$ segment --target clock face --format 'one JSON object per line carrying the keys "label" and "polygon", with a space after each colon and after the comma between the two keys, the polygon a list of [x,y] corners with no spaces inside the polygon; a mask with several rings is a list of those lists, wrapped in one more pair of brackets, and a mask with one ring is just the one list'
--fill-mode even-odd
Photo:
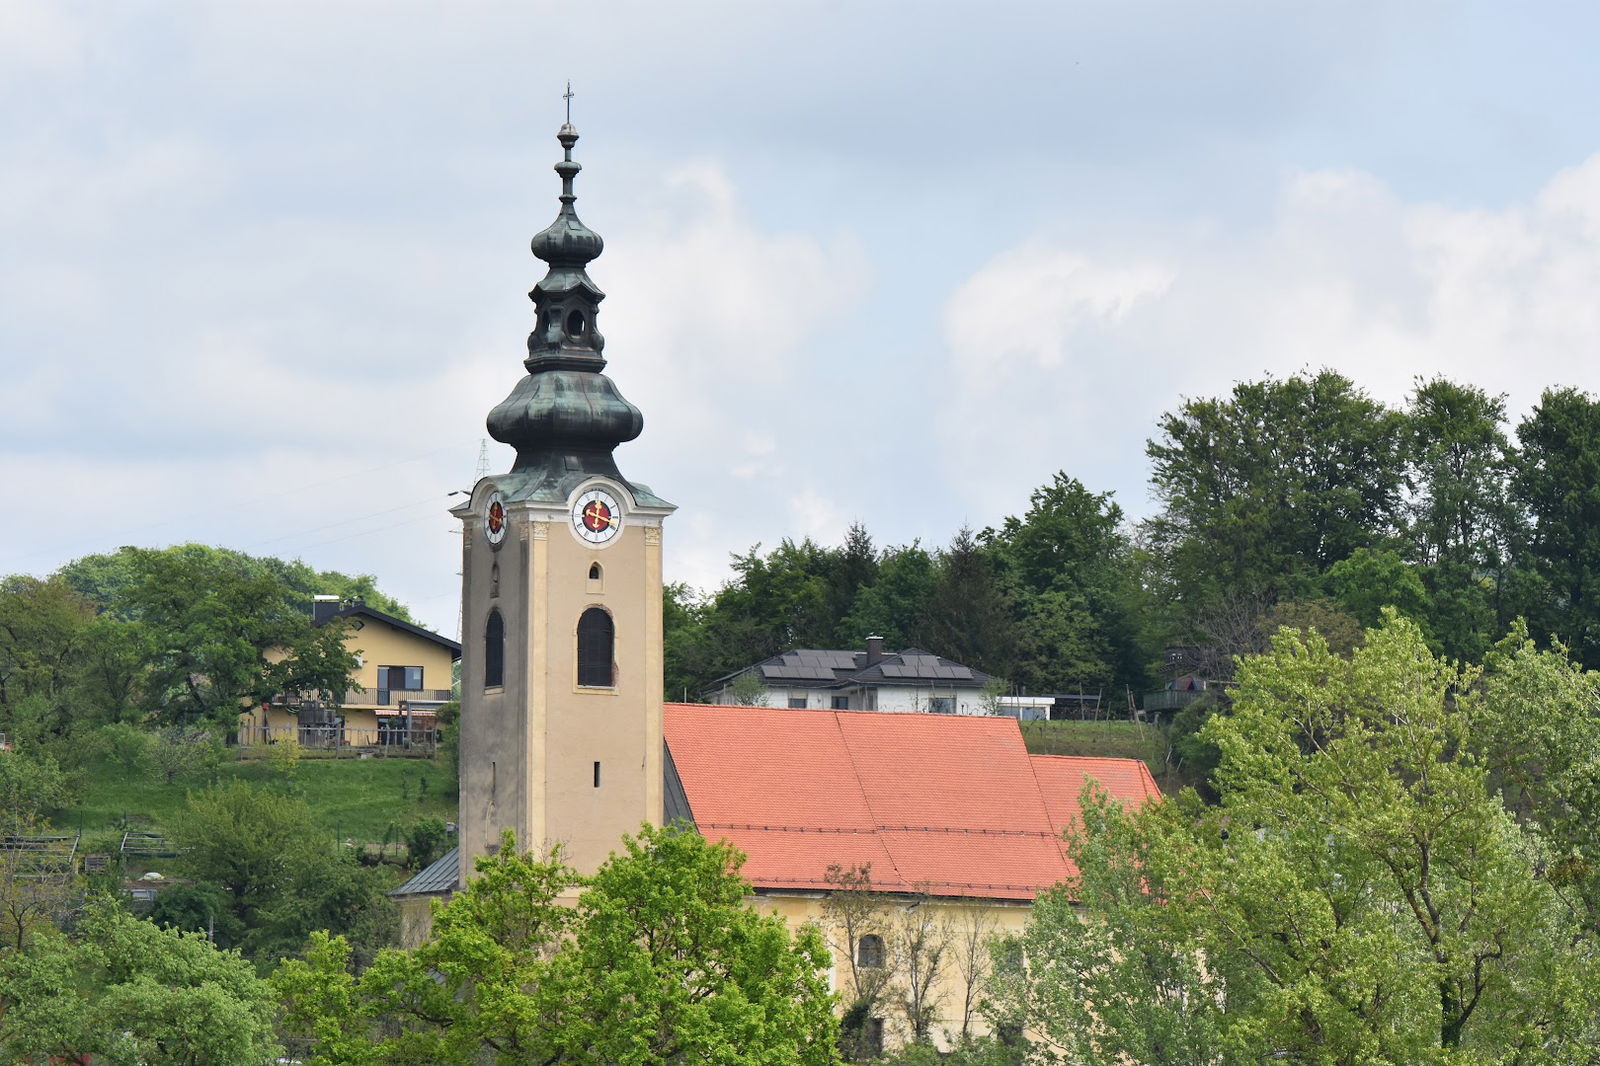
{"label": "clock face", "polygon": [[484,520],[484,526],[486,537],[491,545],[498,546],[504,539],[507,527],[507,515],[503,498],[497,490],[489,495]]}
{"label": "clock face", "polygon": [[610,541],[622,529],[622,512],[616,498],[604,489],[592,489],[580,494],[573,507],[572,516],[575,532],[583,540],[592,544],[602,544]]}

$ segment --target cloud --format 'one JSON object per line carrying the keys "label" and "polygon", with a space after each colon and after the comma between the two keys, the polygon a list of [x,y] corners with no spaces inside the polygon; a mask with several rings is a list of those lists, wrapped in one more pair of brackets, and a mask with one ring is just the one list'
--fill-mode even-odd
{"label": "cloud", "polygon": [[[1528,410],[1544,387],[1564,384],[1600,391],[1600,300],[1600,159],[1599,155],[1556,174],[1529,200],[1492,211],[1404,201],[1371,175],[1345,169],[1298,173],[1284,180],[1271,218],[1254,232],[1178,225],[1161,236],[1117,245],[1030,240],[986,263],[950,293],[943,315],[949,373],[964,382],[946,401],[942,450],[949,475],[984,512],[1014,501],[1058,467],[1097,488],[1142,481],[1143,440],[1154,434],[1156,418],[1188,397],[1225,394],[1233,382],[1327,366],[1343,372],[1383,401],[1402,404],[1416,378],[1441,375],[1508,395],[1513,413]],[[1015,454],[1023,445],[1032,465],[983,479],[996,454]],[[1140,512],[1143,500],[1122,501]]]}

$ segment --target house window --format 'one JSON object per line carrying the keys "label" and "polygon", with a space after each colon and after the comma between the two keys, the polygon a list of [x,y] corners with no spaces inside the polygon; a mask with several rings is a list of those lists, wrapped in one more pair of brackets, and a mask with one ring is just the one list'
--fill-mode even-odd
{"label": "house window", "polygon": [[392,691],[417,691],[423,689],[423,668],[419,666],[379,666],[378,671],[378,697],[376,701],[379,705],[389,705]]}
{"label": "house window", "polygon": [[885,964],[885,946],[882,937],[876,934],[865,934],[858,939],[857,946],[857,966],[865,968],[882,968]]}
{"label": "house window", "polygon": [[603,592],[603,570],[599,562],[593,562],[588,569],[587,588],[590,593]]}
{"label": "house window", "polygon": [[498,610],[491,610],[487,619],[484,630],[484,684],[486,688],[503,686],[504,630],[502,617]]}
{"label": "house window", "polygon": [[799,697],[789,697],[786,705],[790,708],[806,708],[808,704],[807,698],[803,696]]}
{"label": "house window", "polygon": [[581,615],[577,630],[577,685],[587,687],[611,687],[615,684],[613,660],[614,656],[614,624],[610,615],[601,608],[591,607]]}
{"label": "house window", "polygon": [[955,710],[953,697],[930,697],[928,701],[928,712],[934,714],[953,714]]}
{"label": "house window", "polygon": [[831,705],[832,709],[849,709],[850,704],[848,696],[833,696],[831,700]]}

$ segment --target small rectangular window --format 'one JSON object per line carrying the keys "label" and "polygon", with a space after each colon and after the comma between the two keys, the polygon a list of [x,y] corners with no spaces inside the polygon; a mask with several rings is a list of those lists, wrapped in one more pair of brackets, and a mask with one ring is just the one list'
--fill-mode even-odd
{"label": "small rectangular window", "polygon": [[593,762],[593,787],[597,788],[600,787],[601,773],[601,765],[599,761]]}
{"label": "small rectangular window", "polygon": [[928,706],[929,713],[938,714],[954,714],[954,697],[929,697]]}
{"label": "small rectangular window", "polygon": [[831,702],[832,709],[849,709],[850,703],[848,696],[833,696]]}
{"label": "small rectangular window", "polygon": [[807,697],[789,697],[786,705],[790,708],[806,708],[808,705]]}

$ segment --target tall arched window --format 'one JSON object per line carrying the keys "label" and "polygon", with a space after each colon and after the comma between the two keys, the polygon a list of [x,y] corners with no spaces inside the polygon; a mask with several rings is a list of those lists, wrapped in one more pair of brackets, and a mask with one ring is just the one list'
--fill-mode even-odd
{"label": "tall arched window", "polygon": [[857,945],[857,966],[864,968],[880,968],[885,966],[886,958],[885,946],[882,937],[876,934],[865,934],[859,938]]}
{"label": "tall arched window", "polygon": [[614,626],[611,616],[602,608],[592,607],[584,612],[579,621],[577,631],[577,682],[579,686],[600,687],[612,687],[614,683]]}
{"label": "tall arched window", "polygon": [[495,687],[503,685],[504,630],[502,617],[498,610],[490,610],[484,629],[484,687]]}

